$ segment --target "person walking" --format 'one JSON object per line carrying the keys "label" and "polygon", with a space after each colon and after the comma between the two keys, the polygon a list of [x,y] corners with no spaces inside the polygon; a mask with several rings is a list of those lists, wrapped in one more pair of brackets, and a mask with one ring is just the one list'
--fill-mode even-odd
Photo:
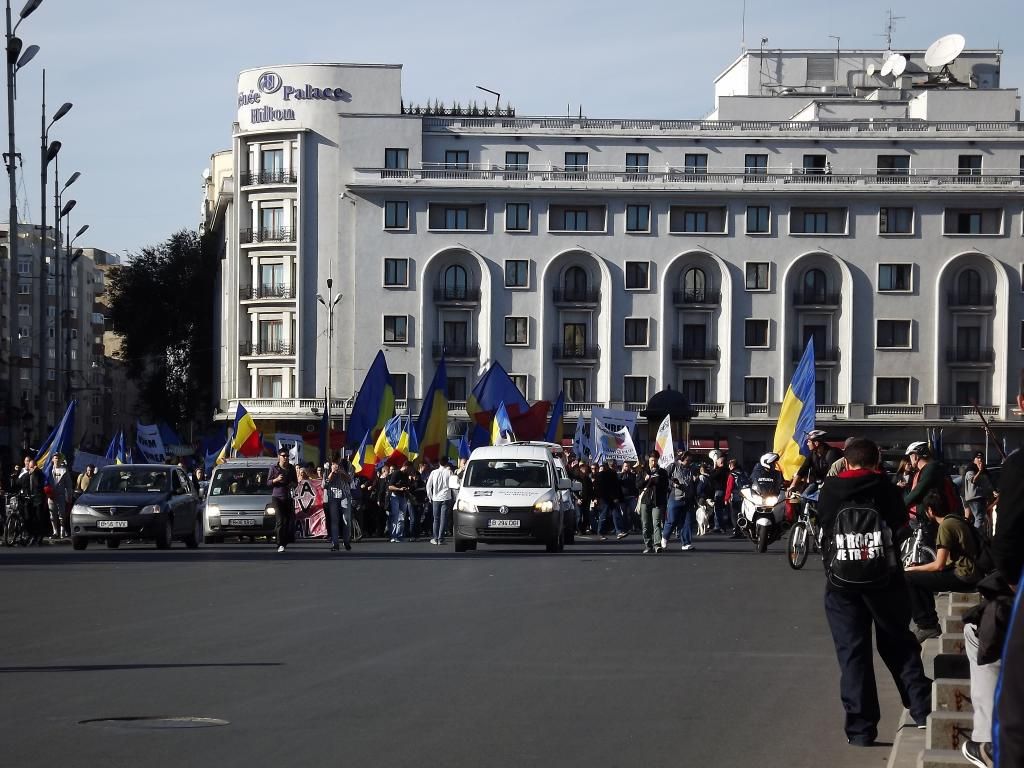
{"label": "person walking", "polygon": [[407,461],[401,469],[393,469],[387,477],[387,489],[389,496],[389,507],[390,514],[389,521],[390,543],[399,543],[403,540],[406,533],[405,522],[409,512],[409,496],[412,484],[407,472],[411,471]]}
{"label": "person walking", "polygon": [[23,471],[18,479],[19,494],[26,505],[24,518],[26,530],[28,537],[28,545],[40,545],[50,526],[45,493],[46,480],[42,472],[37,466],[34,458],[29,456],[25,459]]}
{"label": "person walking", "polygon": [[275,510],[275,535],[278,546],[278,553],[284,553],[288,544],[294,542],[295,508],[292,494],[294,489],[298,484],[298,477],[295,467],[289,461],[289,451],[285,448],[278,450],[278,463],[269,470],[267,478],[267,484],[272,490],[272,503]]}
{"label": "person walking", "polygon": [[614,530],[618,539],[624,538],[628,533],[628,528],[623,527],[622,516],[622,490],[620,481],[614,465],[614,460],[609,459],[606,464],[599,465],[594,481],[594,491],[597,498],[597,505],[594,516],[595,520],[595,533],[601,541],[605,541],[604,527],[607,517],[611,517]]}
{"label": "person walking", "polygon": [[430,541],[431,545],[443,545],[446,523],[451,511],[452,495],[451,483],[453,476],[451,461],[443,460],[438,467],[431,471],[426,481],[426,493],[432,508],[433,527],[432,531],[433,535]]}
{"label": "person walking", "polygon": [[693,550],[692,537],[692,529],[695,510],[695,490],[691,463],[692,458],[688,450],[677,454],[677,459],[668,474],[669,492],[667,500],[667,514],[660,541],[662,549],[666,549],[673,530],[678,530],[682,551]]}
{"label": "person walking", "polygon": [[72,489],[71,476],[66,464],[64,456],[58,453],[53,458],[51,493],[49,499],[51,506],[51,523],[54,539],[66,539],[70,530],[70,503],[72,495]]}
{"label": "person walking", "polygon": [[990,475],[985,465],[984,453],[979,451],[975,453],[971,463],[966,470],[963,477],[962,490],[964,505],[970,512],[975,527],[987,535],[989,531],[987,516],[988,506],[994,495],[994,489]]}
{"label": "person walking", "polygon": [[715,518],[713,522],[713,533],[723,533],[725,528],[729,526],[729,517],[725,502],[725,493],[729,477],[729,472],[726,462],[726,456],[723,451],[713,450],[708,454],[714,464],[708,474],[708,484],[707,494],[714,504]]}
{"label": "person walking", "polygon": [[641,532],[643,544],[642,554],[657,553],[662,551],[661,541],[662,537],[662,510],[666,509],[668,490],[668,475],[665,469],[658,465],[658,455],[652,452],[648,457],[648,464],[639,474]]}
{"label": "person walking", "polygon": [[637,500],[638,496],[637,481],[637,475],[633,462],[625,461],[620,476],[619,475],[623,499],[624,530],[628,532],[640,532],[639,517],[637,511]]}
{"label": "person walking", "polygon": [[[849,743],[855,746],[870,746],[875,743],[880,714],[872,648],[872,629],[875,635],[879,654],[892,675],[902,702],[918,727],[923,728],[931,709],[930,680],[925,676],[919,645],[910,630],[910,600],[904,576],[897,561],[885,584],[871,589],[840,588],[827,579],[824,603],[826,618],[832,635],[840,673],[840,694],[845,713],[844,729]],[[900,493],[880,470],[880,453],[877,444],[867,439],[859,439],[850,444],[846,454],[847,469],[823,485],[816,512],[823,532],[822,540],[825,562],[829,564],[836,547],[835,524],[840,511],[852,501],[860,505],[870,503],[877,510],[891,531],[906,524],[907,515]]]}
{"label": "person walking", "polygon": [[339,528],[341,528],[341,537],[346,551],[351,551],[352,510],[351,477],[341,463],[338,457],[334,457],[328,466],[327,473],[323,480],[323,485],[327,502],[328,522],[330,529],[331,546],[330,551],[335,552],[339,551]]}

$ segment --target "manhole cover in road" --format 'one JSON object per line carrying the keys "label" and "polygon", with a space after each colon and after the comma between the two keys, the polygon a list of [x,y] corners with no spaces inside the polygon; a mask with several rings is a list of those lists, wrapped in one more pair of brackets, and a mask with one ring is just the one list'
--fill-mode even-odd
{"label": "manhole cover in road", "polygon": [[152,716],[142,716],[140,717],[127,717],[99,718],[83,720],[78,724],[117,728],[140,729],[175,729],[216,727],[229,725],[229,721],[217,718],[184,716],[180,717]]}

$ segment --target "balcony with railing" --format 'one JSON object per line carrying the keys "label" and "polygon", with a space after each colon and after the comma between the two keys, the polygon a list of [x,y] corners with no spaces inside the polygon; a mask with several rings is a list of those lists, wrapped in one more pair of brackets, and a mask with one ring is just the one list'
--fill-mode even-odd
{"label": "balcony with railing", "polygon": [[296,173],[292,170],[277,169],[267,170],[251,171],[243,176],[247,185],[251,186],[262,185],[289,185],[297,183]]}
{"label": "balcony with railing", "polygon": [[264,299],[279,300],[292,300],[296,298],[296,294],[295,287],[291,285],[278,285],[268,284],[257,286],[244,286],[239,289],[240,299],[244,301],[249,300],[260,300]]}
{"label": "balcony with railing", "polygon": [[433,358],[436,362],[443,357],[449,362],[467,360],[477,360],[479,357],[479,345],[471,342],[462,342],[458,343],[434,343],[432,348]]}
{"label": "balcony with railing", "polygon": [[840,306],[842,297],[840,292],[816,292],[800,290],[792,293],[792,298],[793,306],[797,308],[807,307],[820,308],[837,308]]}
{"label": "balcony with railing", "polygon": [[240,243],[245,244],[276,243],[295,243],[297,233],[295,229],[291,227],[271,227],[269,228],[250,228],[241,230],[240,235]]}
{"label": "balcony with railing", "polygon": [[552,291],[552,300],[555,305],[566,306],[595,306],[600,303],[601,297],[601,293],[599,289],[595,288],[557,288]]}
{"label": "balcony with railing", "polygon": [[259,342],[243,342],[239,344],[239,356],[291,356],[295,354],[293,344],[280,341],[261,341]]}
{"label": "balcony with railing", "polygon": [[946,358],[947,364],[953,365],[976,366],[990,366],[994,364],[995,355],[992,347],[949,346],[946,351]]}
{"label": "balcony with railing", "polygon": [[995,305],[995,292],[953,291],[947,292],[947,306],[954,309],[992,309]]}
{"label": "balcony with railing", "polygon": [[479,287],[457,286],[443,286],[435,288],[433,293],[435,305],[476,305],[480,303],[481,297],[481,291]]}
{"label": "balcony with railing", "polygon": [[700,364],[709,365],[717,362],[720,358],[720,348],[717,346],[707,346],[683,344],[681,345],[672,345],[672,360],[675,362]]}
{"label": "balcony with railing", "polygon": [[[816,342],[814,352],[815,364],[825,364],[838,363],[840,360],[840,347],[823,345],[819,346]],[[802,357],[804,352],[804,346],[791,346],[791,360],[795,362],[799,361]]]}
{"label": "balcony with railing", "polygon": [[583,344],[554,344],[552,347],[552,358],[557,361],[580,362],[597,362],[600,357],[600,349],[597,345]]}
{"label": "balcony with railing", "polygon": [[721,302],[721,294],[719,291],[703,290],[684,290],[682,291],[673,291],[672,296],[674,306],[678,307],[683,306],[720,306]]}

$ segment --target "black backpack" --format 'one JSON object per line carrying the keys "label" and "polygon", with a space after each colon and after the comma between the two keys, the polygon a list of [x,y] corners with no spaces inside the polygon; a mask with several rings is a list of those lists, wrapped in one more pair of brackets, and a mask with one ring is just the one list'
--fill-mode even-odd
{"label": "black backpack", "polygon": [[952,517],[962,522],[967,529],[976,549],[976,556],[974,560],[976,576],[980,579],[996,570],[988,539],[969,521],[959,514],[950,512],[946,517]]}
{"label": "black backpack", "polygon": [[882,588],[888,585],[892,573],[899,568],[891,533],[873,499],[862,500],[846,500],[837,512],[832,529],[827,535],[826,544],[825,570],[830,583],[840,589],[857,591]]}

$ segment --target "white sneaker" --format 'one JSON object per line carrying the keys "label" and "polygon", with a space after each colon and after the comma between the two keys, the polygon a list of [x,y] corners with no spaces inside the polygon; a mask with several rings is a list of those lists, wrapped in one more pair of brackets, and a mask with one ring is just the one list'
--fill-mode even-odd
{"label": "white sneaker", "polygon": [[280,553],[284,553],[285,551],[285,546],[282,545],[278,547],[277,552]]}
{"label": "white sneaker", "polygon": [[660,542],[662,550],[663,549],[667,549],[668,542],[667,542],[666,538],[662,537]]}
{"label": "white sneaker", "polygon": [[432,538],[431,540],[430,538],[430,544],[433,545],[438,545],[438,541],[437,540]]}
{"label": "white sneaker", "polygon": [[694,549],[694,546],[691,544],[684,544],[680,547],[682,551],[689,551]]}

